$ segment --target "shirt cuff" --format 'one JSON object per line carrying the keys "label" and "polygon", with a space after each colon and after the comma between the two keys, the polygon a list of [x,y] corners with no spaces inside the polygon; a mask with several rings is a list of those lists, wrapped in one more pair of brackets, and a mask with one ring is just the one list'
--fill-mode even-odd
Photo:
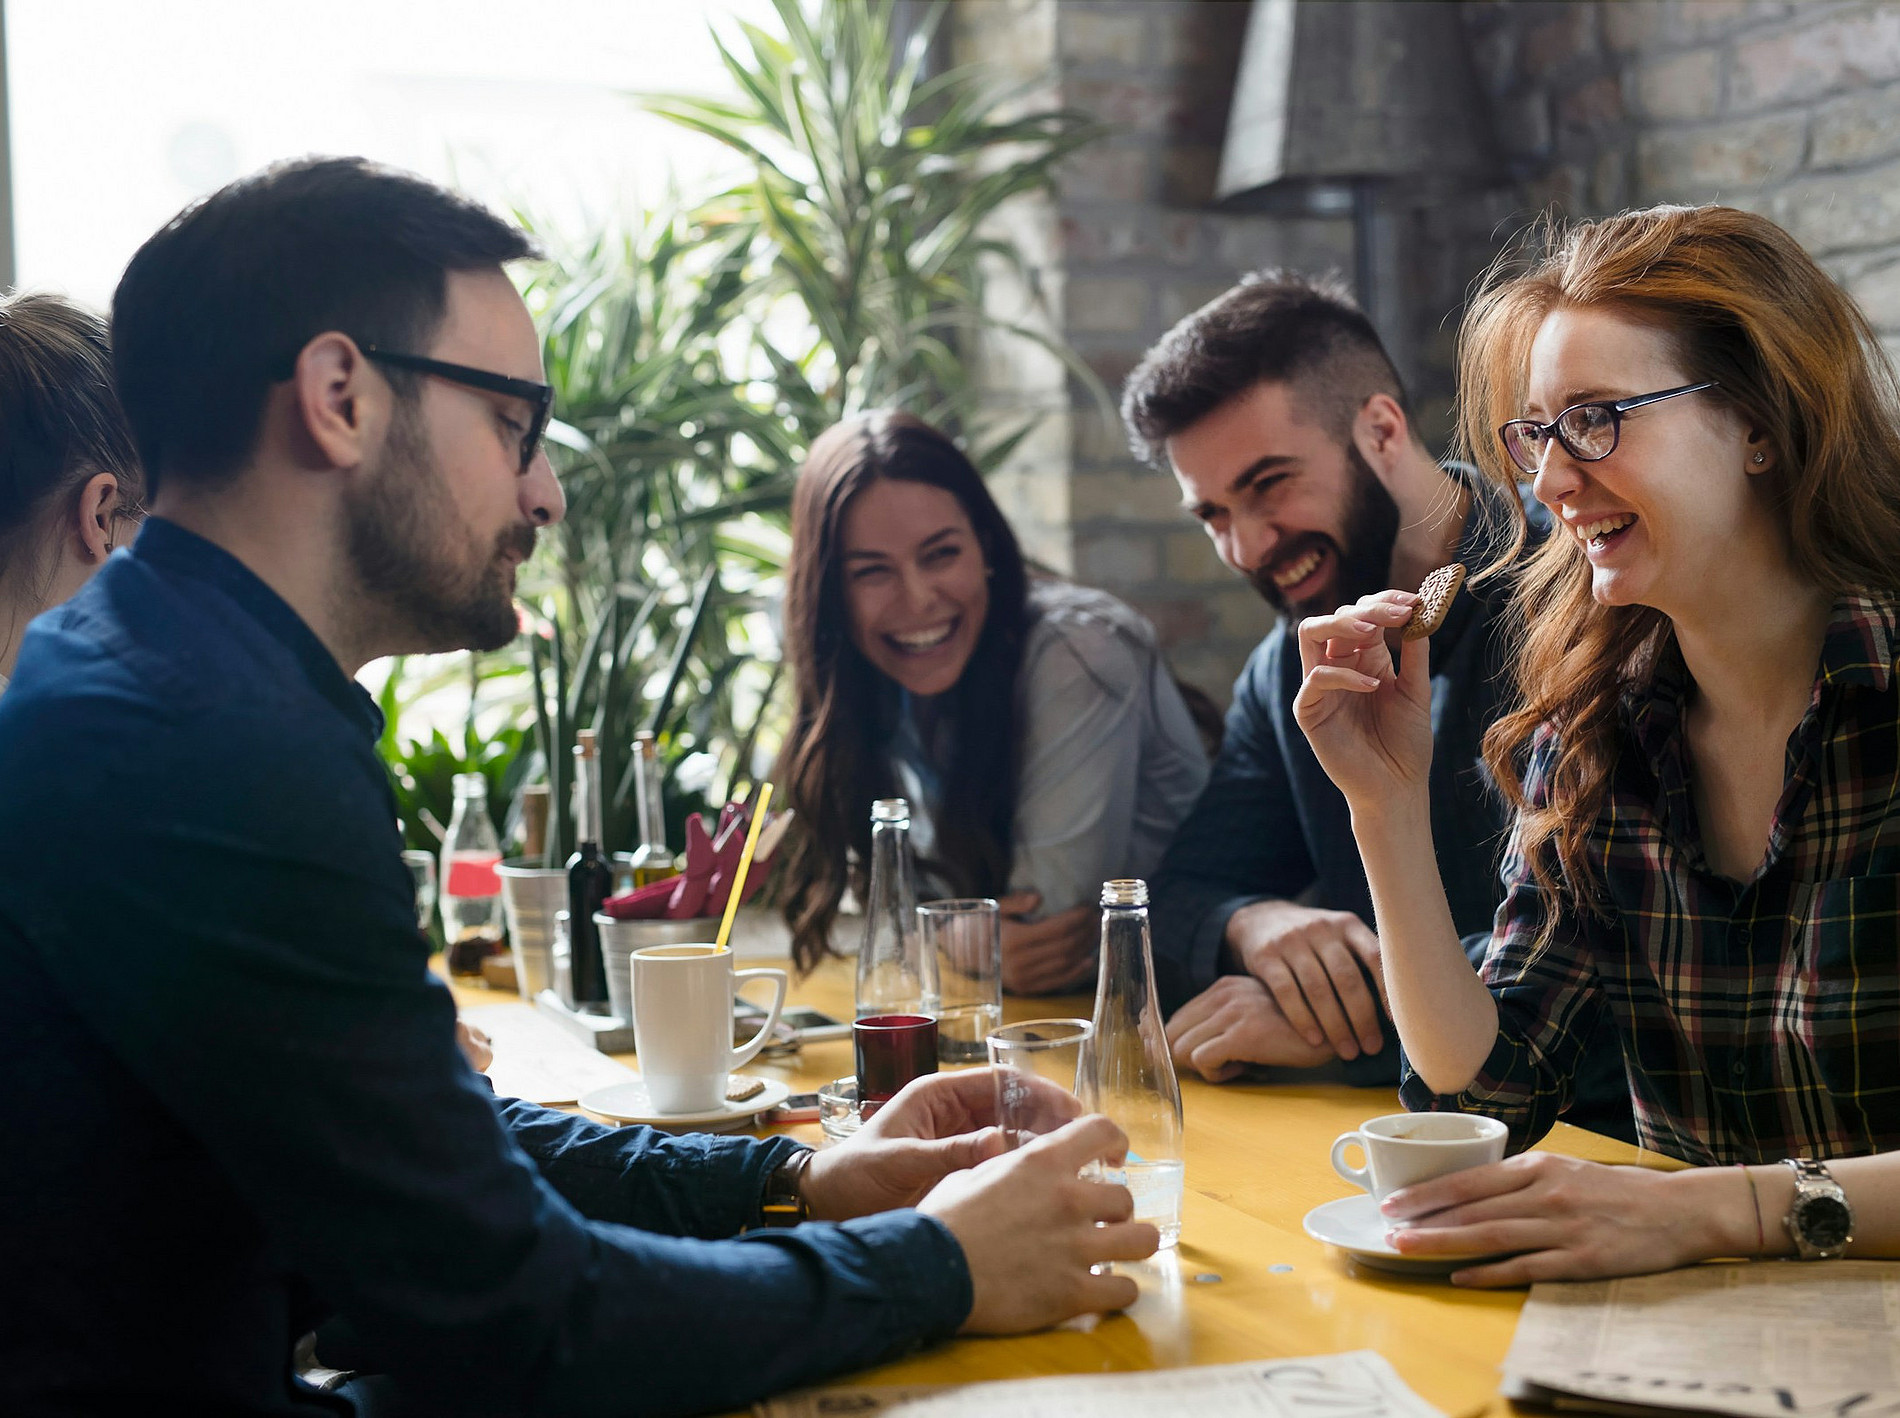
{"label": "shirt cuff", "polygon": [[1191,999],[1209,989],[1227,971],[1223,958],[1227,923],[1238,910],[1260,901],[1273,899],[1263,893],[1217,898],[1202,910],[1171,960],[1156,960],[1163,1012],[1170,1015]]}

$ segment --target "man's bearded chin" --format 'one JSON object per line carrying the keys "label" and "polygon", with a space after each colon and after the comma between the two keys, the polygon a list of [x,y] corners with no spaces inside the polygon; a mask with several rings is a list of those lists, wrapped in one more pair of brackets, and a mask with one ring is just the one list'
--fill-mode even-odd
{"label": "man's bearded chin", "polygon": [[[1354,446],[1348,442],[1344,449],[1350,486],[1344,526],[1338,539],[1326,534],[1299,538],[1271,562],[1248,573],[1247,579],[1264,599],[1284,616],[1298,617],[1325,612],[1390,587],[1391,561],[1400,521],[1398,505]],[[1291,603],[1271,578],[1274,568],[1289,565],[1315,548],[1325,548],[1333,557],[1334,575],[1315,593],[1298,603]]]}
{"label": "man's bearded chin", "polygon": [[346,546],[358,582],[395,635],[419,651],[495,650],[509,643],[518,632],[509,554],[524,560],[535,548],[535,528],[521,523],[500,532],[487,555],[478,558],[471,548],[460,564],[443,544],[460,522],[433,460],[413,422],[398,416],[380,469],[346,505]]}

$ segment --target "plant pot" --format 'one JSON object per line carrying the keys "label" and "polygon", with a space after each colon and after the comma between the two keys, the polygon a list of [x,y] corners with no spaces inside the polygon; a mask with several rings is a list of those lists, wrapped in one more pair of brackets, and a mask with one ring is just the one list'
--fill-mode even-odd
{"label": "plant pot", "polygon": [[530,1001],[552,983],[551,961],[555,911],[567,908],[567,873],[565,868],[546,868],[530,865],[530,858],[514,858],[503,862],[497,870],[501,880],[504,914],[515,962],[517,983],[522,998]]}
{"label": "plant pot", "polygon": [[719,925],[718,918],[706,917],[677,920],[620,920],[598,913],[593,917],[599,933],[606,973],[611,1013],[623,1021],[630,1030],[633,1024],[630,955],[635,950],[658,945],[710,943],[716,939]]}

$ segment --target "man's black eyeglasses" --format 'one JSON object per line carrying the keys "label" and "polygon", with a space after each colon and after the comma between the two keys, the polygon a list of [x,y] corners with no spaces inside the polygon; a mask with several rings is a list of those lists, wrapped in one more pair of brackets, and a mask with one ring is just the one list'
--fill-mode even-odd
{"label": "man's black eyeglasses", "polygon": [[1618,400],[1582,402],[1565,409],[1547,424],[1523,418],[1504,423],[1497,432],[1513,462],[1524,472],[1537,473],[1550,438],[1554,436],[1575,459],[1586,462],[1600,461],[1614,452],[1619,442],[1622,417],[1630,411],[1657,402],[1718,387],[1716,381],[1707,381]]}
{"label": "man's black eyeglasses", "polygon": [[522,437],[520,471],[526,473],[532,464],[551,415],[554,392],[550,385],[511,377],[475,368],[406,353],[383,350],[372,344],[361,345],[364,354],[374,360],[396,367],[433,375],[454,383],[523,400],[533,411],[527,428]]}

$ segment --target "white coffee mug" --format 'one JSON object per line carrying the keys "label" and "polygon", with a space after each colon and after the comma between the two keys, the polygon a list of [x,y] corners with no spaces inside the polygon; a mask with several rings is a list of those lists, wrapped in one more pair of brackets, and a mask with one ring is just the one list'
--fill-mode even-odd
{"label": "white coffee mug", "polygon": [[[641,1074],[652,1106],[661,1114],[711,1113],[723,1104],[730,1072],[752,1059],[771,1038],[782,1010],[789,982],[786,971],[767,968],[734,970],[732,952],[712,944],[657,945],[633,951],[629,957],[636,1047]],[[768,1016],[756,1035],[742,1048],[733,1048],[733,1000],[742,982],[770,978],[776,985]]]}
{"label": "white coffee mug", "polygon": [[[1391,1192],[1456,1171],[1503,1159],[1508,1131],[1503,1123],[1491,1117],[1444,1112],[1392,1114],[1374,1118],[1336,1139],[1331,1151],[1332,1165],[1343,1179],[1361,1187],[1381,1201]],[[1346,1164],[1344,1153],[1353,1145],[1362,1149],[1367,1165],[1356,1169]]]}

